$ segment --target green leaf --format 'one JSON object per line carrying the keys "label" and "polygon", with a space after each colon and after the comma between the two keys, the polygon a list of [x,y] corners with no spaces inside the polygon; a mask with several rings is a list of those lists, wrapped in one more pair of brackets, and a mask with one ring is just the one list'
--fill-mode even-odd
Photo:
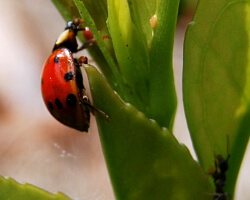
{"label": "green leaf", "polygon": [[0,177],[0,199],[7,200],[55,200],[67,200],[71,199],[69,198],[65,195],[61,193],[52,194],[46,191],[29,184],[23,184],[23,185],[18,183],[14,180],[10,178],[5,178],[1,176]]}
{"label": "green leaf", "polygon": [[[178,9],[178,1],[174,0],[165,1],[128,1],[124,0],[120,1],[108,0],[108,12],[109,16],[108,21],[109,28],[122,77],[124,81],[124,91],[119,92],[123,99],[131,103],[138,109],[146,114],[150,118],[154,119],[162,126],[172,129],[173,118],[175,114],[176,104],[176,97],[173,77],[172,64],[172,54],[175,28]],[[150,27],[150,19],[155,15],[156,17],[156,23],[155,27]]]}
{"label": "green leaf", "polygon": [[120,77],[123,84],[122,91],[118,91],[122,98],[135,106],[140,110],[144,112],[148,106],[148,84],[149,78],[148,69],[149,65],[148,60],[148,51],[145,42],[141,39],[140,32],[131,17],[130,8],[127,0],[122,0],[118,1],[112,0],[108,0],[108,26],[114,48],[115,53],[119,66]]}
{"label": "green leaf", "polygon": [[171,132],[173,124],[176,110],[177,102],[174,82],[173,69],[173,65],[172,61],[173,57],[173,52],[174,38],[177,18],[178,12],[179,0],[158,0],[156,9],[155,13],[157,17],[157,22],[156,26],[153,30],[154,37],[153,35],[150,51],[149,53],[150,71],[150,90],[149,94],[150,102],[150,110],[148,116],[151,118],[156,119],[158,123],[162,126],[167,127]]}
{"label": "green leaf", "polygon": [[185,111],[194,146],[200,163],[206,172],[214,166],[214,155],[222,155],[225,159],[230,153],[229,165],[229,169],[227,174],[226,191],[233,195],[236,179],[246,146],[249,139],[249,134],[250,130],[249,123],[250,78],[249,74],[250,70],[249,59],[249,22],[250,2],[238,0],[200,0],[193,20],[190,24],[186,34],[184,54],[184,63],[183,86]]}
{"label": "green leaf", "polygon": [[61,14],[63,18],[67,21],[73,20],[75,18],[79,18],[79,16],[80,16],[76,6],[75,5],[73,1],[74,0],[51,0],[55,6]]}
{"label": "green leaf", "polygon": [[100,137],[109,172],[117,199],[129,200],[138,199],[150,200],[155,199],[159,200],[164,199],[176,199],[189,200],[211,199],[212,191],[209,181],[198,165],[192,158],[189,152],[185,146],[179,144],[172,134],[167,129],[163,129],[154,121],[147,118],[133,106],[124,102],[120,98],[107,83],[103,76],[90,64],[85,66],[89,80],[91,91],[95,106],[105,112],[110,117],[110,122],[104,119],[97,113],[96,115]]}

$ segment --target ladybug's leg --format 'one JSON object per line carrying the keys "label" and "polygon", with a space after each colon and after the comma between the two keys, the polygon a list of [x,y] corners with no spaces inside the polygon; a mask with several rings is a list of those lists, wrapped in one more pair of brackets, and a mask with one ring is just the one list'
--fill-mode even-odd
{"label": "ladybug's leg", "polygon": [[85,41],[81,47],[76,50],[79,51],[80,51],[89,47],[97,41],[93,38],[92,39]]}
{"label": "ladybug's leg", "polygon": [[79,66],[83,66],[84,64],[88,64],[88,57],[84,56],[80,56],[82,57],[79,57],[77,61]]}
{"label": "ladybug's leg", "polygon": [[[83,93],[82,91],[82,101],[85,106],[89,107],[92,113],[94,114],[94,111],[98,112],[102,117],[108,121],[110,121],[110,118],[102,111],[92,105],[89,100],[87,96],[83,90],[85,90],[84,85],[82,89]],[[82,66],[85,64],[88,64],[88,60],[87,57],[83,56],[82,55],[79,59],[78,57],[77,64],[79,64],[75,66],[79,66],[77,67]],[[81,80],[83,83],[82,77]]]}
{"label": "ladybug's leg", "polygon": [[[89,37],[88,36],[89,39],[85,41],[81,47],[76,50],[79,51],[87,48],[94,44],[96,41],[96,39],[92,37],[93,38]],[[103,40],[109,39],[109,36],[103,36],[102,39]]]}

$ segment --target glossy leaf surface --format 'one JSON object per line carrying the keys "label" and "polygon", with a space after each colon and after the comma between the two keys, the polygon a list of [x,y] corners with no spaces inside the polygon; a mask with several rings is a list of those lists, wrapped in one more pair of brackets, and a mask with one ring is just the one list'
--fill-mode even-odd
{"label": "glossy leaf surface", "polygon": [[109,117],[111,121],[109,122],[96,113],[98,123],[98,127],[103,149],[113,186],[117,199],[151,199],[181,199],[183,200],[188,199],[192,200],[197,199],[211,199],[211,195],[212,191],[206,175],[202,171],[198,165],[192,158],[186,147],[178,143],[172,134],[167,129],[163,129],[154,121],[147,119],[145,115],[129,104],[123,102],[119,96],[112,90],[102,75],[93,66],[89,65],[85,67],[88,75],[92,94],[94,101],[94,105],[106,113]]}
{"label": "glossy leaf surface", "polygon": [[65,195],[61,193],[53,194],[29,184],[21,184],[10,178],[5,178],[0,176],[0,199],[7,200],[55,200],[69,200],[69,198]]}

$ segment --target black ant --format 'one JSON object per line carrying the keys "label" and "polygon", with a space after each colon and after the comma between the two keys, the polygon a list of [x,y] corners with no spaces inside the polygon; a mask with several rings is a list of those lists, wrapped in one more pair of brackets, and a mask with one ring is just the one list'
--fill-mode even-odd
{"label": "black ant", "polygon": [[230,156],[229,154],[225,160],[221,155],[219,155],[215,157],[215,171],[212,173],[210,174],[212,175],[215,187],[216,188],[214,196],[214,200],[228,200],[228,196],[230,196],[224,191],[224,187],[226,182],[226,173],[229,167],[228,162]]}
{"label": "black ant", "polygon": [[215,156],[215,170],[213,170],[213,172],[208,173],[212,176],[215,187],[215,193],[213,197],[213,200],[229,200],[230,195],[228,194],[224,191],[224,187],[226,182],[226,173],[229,167],[228,161],[229,161],[230,156],[229,152],[228,155],[225,160],[221,155],[219,155]]}

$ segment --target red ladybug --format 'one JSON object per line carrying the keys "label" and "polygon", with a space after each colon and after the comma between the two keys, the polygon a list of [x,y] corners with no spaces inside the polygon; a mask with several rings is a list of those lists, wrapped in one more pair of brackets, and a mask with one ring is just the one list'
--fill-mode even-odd
{"label": "red ladybug", "polygon": [[[76,37],[78,31],[82,31],[85,29],[80,27],[82,20],[75,20],[67,23],[65,30],[61,33],[56,42],[53,49],[52,53],[45,62],[42,73],[41,88],[43,99],[49,111],[57,120],[66,125],[73,128],[78,130],[87,132],[89,127],[90,119],[90,112],[93,107],[90,103],[86,94],[85,89],[83,83],[83,79],[81,71],[80,66],[83,62],[87,63],[87,57],[83,57],[85,58],[80,64],[77,59],[73,59],[72,53],[79,51],[78,47]],[[82,61],[82,57],[78,59]]]}

